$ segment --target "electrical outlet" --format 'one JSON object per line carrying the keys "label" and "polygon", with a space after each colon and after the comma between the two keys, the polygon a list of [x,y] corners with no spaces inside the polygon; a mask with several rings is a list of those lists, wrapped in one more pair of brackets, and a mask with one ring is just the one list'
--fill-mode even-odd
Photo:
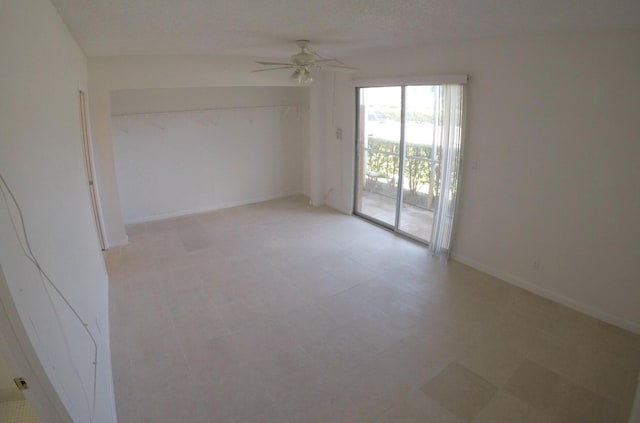
{"label": "electrical outlet", "polygon": [[339,140],[341,140],[343,136],[343,132],[341,128],[337,128],[336,131],[336,138]]}
{"label": "electrical outlet", "polygon": [[540,267],[541,264],[539,259],[537,259],[533,261],[532,268],[533,270],[537,271],[541,268]]}
{"label": "electrical outlet", "polygon": [[21,391],[28,390],[29,388],[29,386],[26,381],[21,377],[17,377],[19,378],[14,378],[14,382],[19,390]]}

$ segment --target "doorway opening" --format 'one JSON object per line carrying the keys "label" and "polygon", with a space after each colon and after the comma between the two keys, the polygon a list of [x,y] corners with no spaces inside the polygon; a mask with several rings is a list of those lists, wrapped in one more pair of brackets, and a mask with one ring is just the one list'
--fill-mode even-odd
{"label": "doorway opening", "polygon": [[93,157],[89,134],[87,106],[87,99],[84,91],[79,91],[79,96],[81,119],[84,158],[92,209],[98,238],[101,250],[106,250],[106,243],[100,213],[100,207],[98,201],[98,197],[95,184],[95,174]]}
{"label": "doorway opening", "polygon": [[451,86],[439,85],[398,85],[356,88],[356,117],[357,139],[354,213],[394,231],[429,245],[438,231],[438,222],[453,222],[453,208],[441,207],[455,200],[458,183],[458,165],[462,148],[456,144],[461,137],[462,130],[461,107],[462,89],[451,91]]}

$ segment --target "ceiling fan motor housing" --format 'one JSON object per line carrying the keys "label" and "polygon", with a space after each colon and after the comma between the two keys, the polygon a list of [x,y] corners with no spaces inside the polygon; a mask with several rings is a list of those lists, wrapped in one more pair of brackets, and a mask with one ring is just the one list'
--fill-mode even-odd
{"label": "ceiling fan motor housing", "polygon": [[305,52],[301,52],[291,57],[292,63],[298,66],[310,66],[314,64],[315,62],[315,56],[312,54]]}
{"label": "ceiling fan motor housing", "polygon": [[315,54],[308,49],[309,40],[297,40],[296,43],[301,50],[300,52],[296,54],[291,56],[292,63],[298,66],[312,66],[315,62]]}

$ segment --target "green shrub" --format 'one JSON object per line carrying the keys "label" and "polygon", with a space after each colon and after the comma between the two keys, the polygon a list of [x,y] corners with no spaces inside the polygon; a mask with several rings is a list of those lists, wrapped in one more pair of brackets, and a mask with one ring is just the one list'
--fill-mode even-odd
{"label": "green shrub", "polygon": [[[422,144],[406,143],[405,170],[405,177],[409,184],[408,188],[410,193],[415,194],[423,187],[427,186],[431,198],[438,197],[440,178],[438,164],[425,159],[439,159],[440,150],[436,151],[435,157],[432,156],[432,146]],[[395,184],[399,165],[399,143],[379,138],[368,137],[367,168],[369,174],[384,178]],[[434,182],[433,186],[429,185],[433,171]],[[431,203],[428,207],[432,207]]]}

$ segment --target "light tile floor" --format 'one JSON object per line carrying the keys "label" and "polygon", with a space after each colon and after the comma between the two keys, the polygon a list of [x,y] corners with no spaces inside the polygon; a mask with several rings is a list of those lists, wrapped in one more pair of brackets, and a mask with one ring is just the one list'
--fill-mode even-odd
{"label": "light tile floor", "polygon": [[13,401],[0,402],[0,423],[40,423],[39,418],[27,402],[26,400],[17,400]]}
{"label": "light tile floor", "polygon": [[639,337],[526,292],[455,262],[446,264],[429,256],[426,249],[352,216],[343,215],[326,208],[311,208],[304,197],[289,198],[194,216],[127,227],[131,244],[106,252],[110,281],[111,343],[119,423],[206,422],[435,422],[439,423],[484,422],[624,422],[628,414],[640,365]]}

